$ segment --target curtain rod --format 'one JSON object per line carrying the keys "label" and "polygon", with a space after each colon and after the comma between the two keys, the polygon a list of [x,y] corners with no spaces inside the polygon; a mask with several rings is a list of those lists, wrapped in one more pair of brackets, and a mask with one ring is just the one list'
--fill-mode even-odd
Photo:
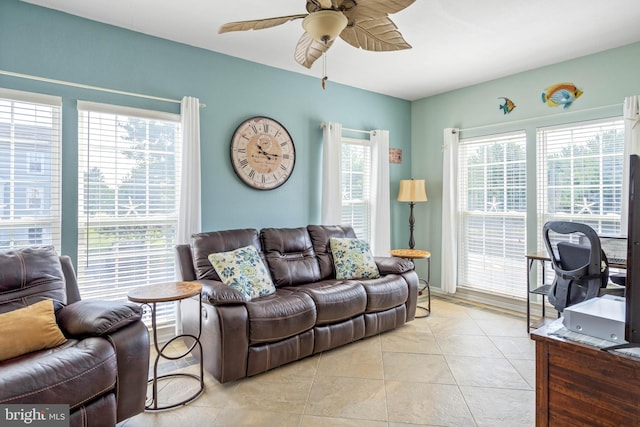
{"label": "curtain rod", "polygon": [[[342,130],[345,131],[356,132],[360,133],[364,133],[372,135],[376,135],[376,131],[374,130],[366,131],[368,130],[361,130],[357,129],[345,128],[343,126]],[[323,123],[325,122],[321,123],[320,127],[324,129],[326,127],[327,123]]]}
{"label": "curtain rod", "polygon": [[[155,100],[180,104],[182,100],[177,100],[141,94],[129,92],[106,88],[71,82],[24,74],[1,70],[0,69],[0,74],[15,77],[32,80],[56,84],[92,90],[124,95],[135,97]],[[200,108],[205,108],[207,104],[199,103]]]}
{"label": "curtain rod", "polygon": [[618,104],[614,104],[586,109],[569,111],[560,113],[556,115],[552,115],[540,116],[517,120],[508,122],[492,124],[469,128],[463,129],[458,129],[458,132],[463,132],[472,131],[499,126],[522,123],[524,122],[536,120],[573,114],[599,110],[622,106],[624,104],[620,103]]}

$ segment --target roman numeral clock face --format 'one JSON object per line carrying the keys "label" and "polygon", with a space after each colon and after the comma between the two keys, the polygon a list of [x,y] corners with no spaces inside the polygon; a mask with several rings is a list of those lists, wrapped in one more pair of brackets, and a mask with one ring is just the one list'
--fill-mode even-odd
{"label": "roman numeral clock face", "polygon": [[289,133],[278,121],[265,117],[253,117],[240,124],[232,136],[230,151],[232,165],[235,172],[241,180],[251,187],[260,190],[271,190],[283,185],[291,175],[295,164],[295,149],[293,141]]}

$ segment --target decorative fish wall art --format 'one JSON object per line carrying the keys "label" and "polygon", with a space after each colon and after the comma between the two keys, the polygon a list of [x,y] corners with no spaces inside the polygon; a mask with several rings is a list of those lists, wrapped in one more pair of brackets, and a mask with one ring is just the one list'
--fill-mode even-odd
{"label": "decorative fish wall art", "polygon": [[542,103],[546,102],[548,106],[553,107],[562,105],[566,110],[573,102],[583,94],[583,91],[579,90],[573,83],[560,83],[546,88],[542,93]]}
{"label": "decorative fish wall art", "polygon": [[515,103],[508,98],[504,97],[498,97],[498,99],[503,99],[504,103],[503,104],[499,106],[499,109],[503,110],[503,114],[507,114],[511,112],[516,107]]}

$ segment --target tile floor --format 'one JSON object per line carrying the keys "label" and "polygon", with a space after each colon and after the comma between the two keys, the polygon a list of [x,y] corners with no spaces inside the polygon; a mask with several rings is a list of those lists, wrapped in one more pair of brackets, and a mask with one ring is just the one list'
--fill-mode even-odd
{"label": "tile floor", "polygon": [[[299,427],[334,426],[338,427],[463,426],[520,427],[533,426],[535,422],[535,346],[526,333],[524,317],[458,301],[454,299],[433,297],[431,317],[415,320],[396,330],[298,361],[254,377],[222,385],[205,372],[205,394],[186,406],[158,413],[143,413],[122,423],[118,427],[167,426],[286,426]],[[179,400],[196,388],[196,380],[177,379],[163,382],[160,399]],[[197,366],[164,365],[180,372],[197,372]]]}

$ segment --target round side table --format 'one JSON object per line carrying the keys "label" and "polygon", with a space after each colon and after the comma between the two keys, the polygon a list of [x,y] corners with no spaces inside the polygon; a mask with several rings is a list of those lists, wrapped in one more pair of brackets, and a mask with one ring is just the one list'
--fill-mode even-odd
{"label": "round side table", "polygon": [[[202,324],[201,315],[197,336],[189,334],[182,334],[174,336],[161,347],[158,342],[156,318],[156,304],[160,303],[177,301],[199,295],[200,311],[202,310],[201,284],[193,282],[170,282],[140,287],[128,293],[128,300],[149,306],[151,313],[153,341],[156,351],[156,355],[153,367],[153,376],[149,381],[152,386],[152,398],[144,408],[148,411],[157,411],[170,409],[187,404],[202,395],[204,388],[202,346],[200,339]],[[158,406],[158,381],[177,377],[187,377],[196,379],[199,383],[199,389],[191,396],[179,402],[162,406]],[[158,363],[161,357],[170,360],[177,360],[185,357],[197,346],[200,352],[200,375],[185,373],[175,373],[158,376]],[[189,348],[182,353],[175,355],[164,354],[166,349],[175,340],[188,337],[194,341]]]}
{"label": "round side table", "polygon": [[428,261],[427,280],[419,278],[419,281],[425,285],[419,290],[418,295],[422,295],[425,290],[427,293],[427,306],[416,305],[416,307],[425,311],[425,314],[420,316],[416,315],[415,318],[424,318],[429,316],[431,312],[431,299],[429,282],[430,284],[431,264],[431,253],[428,251],[413,249],[395,249],[390,251],[392,256],[414,260],[417,259],[425,259]]}

